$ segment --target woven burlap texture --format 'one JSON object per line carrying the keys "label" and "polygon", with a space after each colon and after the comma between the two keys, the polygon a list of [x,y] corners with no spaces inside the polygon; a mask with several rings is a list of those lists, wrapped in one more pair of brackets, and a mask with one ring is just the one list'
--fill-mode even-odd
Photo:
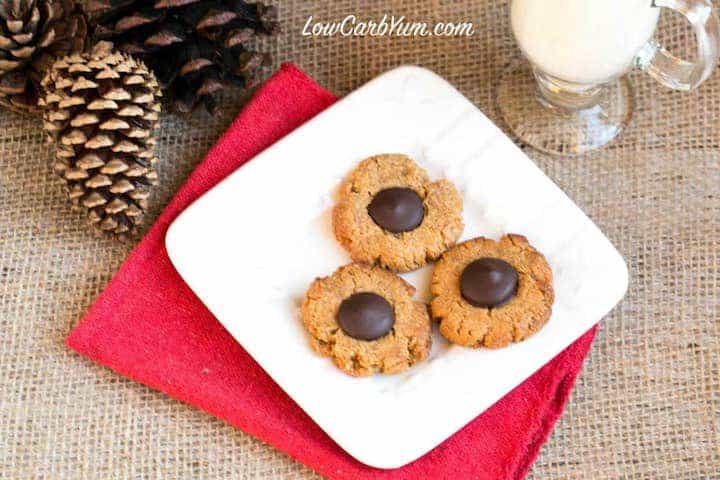
{"label": "woven burlap texture", "polygon": [[[628,261],[632,279],[627,298],[605,319],[567,408],[531,472],[530,478],[577,478],[720,479],[720,74],[716,75],[698,91],[687,94],[668,91],[639,74],[632,74],[639,93],[634,124],[609,150],[576,159],[546,157],[526,148],[527,152],[607,234]],[[71,211],[49,169],[50,157],[38,120],[5,112],[0,115],[0,469],[0,478],[174,479],[179,478],[315,478],[315,474],[274,449],[208,415],[115,374],[70,352],[62,341],[109,280],[132,247],[93,237],[78,214]],[[285,31],[275,40],[262,44],[275,55],[274,68],[282,61],[293,61],[333,92],[343,95],[390,68],[403,64],[425,65],[448,79],[493,119],[499,120],[493,105],[493,85],[502,69],[518,52],[509,30],[507,1],[425,1],[295,0],[278,2]],[[245,99],[231,95],[223,114],[214,119],[201,112],[187,119],[164,116],[158,138],[159,171],[162,182],[152,200],[151,222],[238,111]],[[476,34],[469,38],[308,38],[299,34],[309,16],[325,21],[341,19],[350,14],[373,20],[390,13],[424,21],[473,20]],[[681,52],[692,52],[686,28],[670,15],[663,22],[663,38]]]}

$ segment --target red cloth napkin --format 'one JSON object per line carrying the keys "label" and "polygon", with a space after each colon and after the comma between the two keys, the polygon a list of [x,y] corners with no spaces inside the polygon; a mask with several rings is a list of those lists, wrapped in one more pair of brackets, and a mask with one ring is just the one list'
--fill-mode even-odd
{"label": "red cloth napkin", "polygon": [[329,478],[358,480],[369,479],[480,479],[499,480],[523,478],[561,412],[594,336],[594,328],[496,404],[442,444],[417,461],[396,470],[380,470],[363,465],[344,452],[280,389],[210,313],[182,280],[171,264],[164,246],[164,238],[169,225],[190,203],[244,163],[285,135],[332,104],[336,99],[293,65],[284,65],[256,94],[194,172],[67,339],[67,344],[79,353],[124,375],[204,410],[261,439]]}

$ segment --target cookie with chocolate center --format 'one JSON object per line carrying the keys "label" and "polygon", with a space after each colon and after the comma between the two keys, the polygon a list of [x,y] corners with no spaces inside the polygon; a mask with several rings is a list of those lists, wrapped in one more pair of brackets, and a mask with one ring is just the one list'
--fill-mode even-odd
{"label": "cookie with chocolate center", "polygon": [[399,272],[414,270],[439,257],[447,248],[455,243],[463,230],[461,198],[453,184],[446,180],[431,182],[426,172],[407,156],[398,154],[388,154],[375,156],[362,161],[340,187],[339,200],[333,212],[333,226],[336,238],[350,254],[354,261],[381,266]]}
{"label": "cookie with chocolate center", "polygon": [[382,268],[356,264],[350,264],[339,269],[329,277],[321,278],[314,281],[305,295],[301,310],[301,315],[304,326],[309,333],[312,348],[321,355],[329,357],[338,368],[353,376],[367,376],[377,373],[393,374],[404,371],[428,356],[431,344],[431,321],[425,304],[413,300],[414,288],[396,275]]}
{"label": "cookie with chocolate center", "polygon": [[430,289],[434,297],[430,305],[432,317],[439,323],[440,333],[451,342],[468,347],[500,348],[525,339],[540,329],[549,320],[554,299],[552,272],[544,256],[532,247],[524,236],[517,235],[506,235],[497,242],[486,238],[478,238],[461,243],[446,252],[435,266]]}

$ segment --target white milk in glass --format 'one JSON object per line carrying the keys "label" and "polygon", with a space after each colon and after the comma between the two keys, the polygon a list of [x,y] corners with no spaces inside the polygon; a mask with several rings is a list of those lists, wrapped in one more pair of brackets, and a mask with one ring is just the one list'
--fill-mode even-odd
{"label": "white milk in glass", "polygon": [[612,80],[627,71],[637,53],[652,36],[658,23],[660,9],[651,6],[652,0],[513,0],[511,10],[512,27],[520,47],[528,58],[542,71],[565,81],[588,84],[594,84]]}

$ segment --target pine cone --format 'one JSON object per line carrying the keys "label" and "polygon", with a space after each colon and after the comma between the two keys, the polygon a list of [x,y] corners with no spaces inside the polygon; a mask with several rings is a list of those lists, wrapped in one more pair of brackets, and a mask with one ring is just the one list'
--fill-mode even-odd
{"label": "pine cone", "polygon": [[79,6],[74,0],[0,0],[0,105],[16,111],[38,111],[37,104],[40,94],[40,83],[46,71],[55,60],[68,54],[84,50],[88,33],[86,19]]}
{"label": "pine cone", "polygon": [[69,197],[73,204],[88,211],[88,219],[102,231],[123,238],[133,234],[147,207],[149,188],[157,183],[157,174],[151,166],[155,163],[153,130],[157,127],[161,93],[156,79],[144,64],[125,54],[110,51],[113,45],[103,41],[89,54],[75,54],[57,61],[42,82],[46,94],[38,103],[45,108],[44,127],[56,149],[54,170],[65,181]]}
{"label": "pine cone", "polygon": [[191,112],[201,101],[209,112],[216,113],[215,93],[231,85],[246,89],[253,86],[255,73],[269,58],[252,50],[251,45],[258,34],[269,35],[279,30],[276,8],[259,3],[249,3],[239,0],[90,0],[88,12],[96,29],[96,38],[112,41],[118,49],[142,60],[155,72],[162,87],[168,94],[174,110],[183,113]]}

